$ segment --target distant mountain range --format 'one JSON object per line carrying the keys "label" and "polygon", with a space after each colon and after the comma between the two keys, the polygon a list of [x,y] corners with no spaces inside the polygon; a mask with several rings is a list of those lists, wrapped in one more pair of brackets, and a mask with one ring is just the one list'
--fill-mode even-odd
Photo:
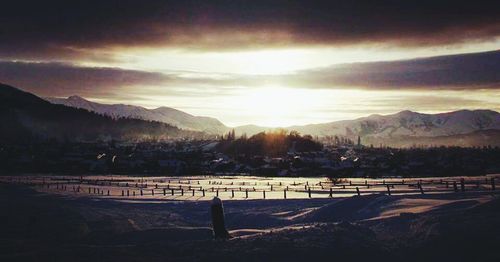
{"label": "distant mountain range", "polygon": [[[359,136],[366,138],[378,138],[383,139],[399,137],[438,137],[467,134],[483,130],[500,130],[500,113],[490,110],[461,110],[452,112],[435,114],[426,114],[409,111],[404,111],[389,115],[372,115],[362,118],[318,124],[284,127],[288,130],[295,130],[303,134],[309,134],[315,136],[331,136],[336,135],[352,137]],[[164,122],[178,127],[182,129],[201,131],[211,134],[221,134],[227,132],[231,129],[215,118],[194,116],[172,108],[162,107],[155,109],[148,109],[137,106],[119,104],[111,105],[92,102],[77,96],[72,96],[68,98],[46,98],[49,102],[87,110],[115,118],[120,117],[127,117]],[[274,129],[274,128],[251,125],[235,127],[237,136],[245,133],[250,136],[257,133]]]}
{"label": "distant mountain range", "polygon": [[218,120],[214,118],[198,116],[194,116],[176,109],[167,107],[161,107],[154,109],[148,109],[143,107],[121,104],[107,104],[95,103],[78,96],[71,96],[67,98],[44,98],[48,101],[55,104],[60,104],[71,107],[83,109],[114,118],[126,117],[167,123],[182,129],[189,130],[199,131],[211,134],[223,134],[230,129]]}
{"label": "distant mountain range", "polygon": [[[74,139],[87,139],[112,138],[123,139],[193,137],[204,137],[208,134],[219,134],[226,133],[232,129],[214,118],[194,116],[172,108],[164,107],[152,109],[129,105],[109,105],[92,102],[76,96],[65,99],[57,98],[41,98],[10,86],[0,84],[0,120],[3,124],[0,128],[0,139],[7,141],[11,138],[25,139],[25,137],[36,137]],[[355,138],[360,135],[364,144],[380,144],[406,146],[411,144],[460,145],[468,146],[479,145],[500,145],[500,113],[490,110],[461,110],[452,112],[435,114],[425,114],[409,111],[404,111],[389,115],[372,115],[352,120],[339,121],[327,123],[285,127],[285,129],[320,137],[336,135]],[[275,128],[252,125],[234,127],[237,135],[245,133],[249,136]]]}
{"label": "distant mountain range", "polygon": [[182,130],[169,124],[160,122],[121,118],[117,119],[101,115],[81,109],[77,109],[61,105],[52,104],[34,95],[4,84],[0,84],[0,139],[0,143],[28,143],[34,140],[47,139],[89,141],[116,139],[136,140],[145,139],[164,139],[188,137],[204,137],[203,133],[199,132]]}
{"label": "distant mountain range", "polygon": [[[471,133],[476,131],[487,130],[500,130],[500,113],[490,110],[460,110],[451,112],[434,114],[426,114],[409,111],[402,111],[398,113],[389,115],[373,115],[352,120],[348,120],[319,124],[286,127],[289,130],[295,130],[304,134],[310,134],[314,136],[340,135],[345,136],[355,136],[379,138],[404,137],[432,137],[458,135]],[[270,128],[254,126],[245,126],[241,129],[236,127],[236,133],[245,132],[248,130],[255,132],[260,132],[264,130],[269,130]]]}

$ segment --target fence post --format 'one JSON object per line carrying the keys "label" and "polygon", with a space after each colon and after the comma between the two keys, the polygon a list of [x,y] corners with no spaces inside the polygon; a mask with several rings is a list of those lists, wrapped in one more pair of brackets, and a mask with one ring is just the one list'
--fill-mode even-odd
{"label": "fence post", "polygon": [[140,195],[143,196],[143,190],[141,188],[140,193]]}
{"label": "fence post", "polygon": [[357,195],[360,196],[360,192],[359,187],[356,187]]}
{"label": "fence post", "polygon": [[461,184],[461,191],[464,192],[465,192],[465,183],[464,185],[465,181],[464,183],[464,178],[461,178],[460,182]]}
{"label": "fence post", "polygon": [[333,191],[331,187],[330,186],[329,192],[329,196],[330,198],[333,197]]}
{"label": "fence post", "polygon": [[284,193],[284,199],[288,198],[287,197],[287,193],[286,195],[287,190],[285,188]]}
{"label": "fence post", "polygon": [[107,195],[109,196],[110,195],[110,191],[108,189],[107,191]]}
{"label": "fence post", "polygon": [[192,189],[192,196],[195,196],[195,191],[196,190]]}
{"label": "fence post", "polygon": [[308,197],[311,198],[311,190],[309,187],[308,192]]}
{"label": "fence post", "polygon": [[387,192],[389,196],[391,195],[390,186],[388,185],[386,185],[387,188]]}
{"label": "fence post", "polygon": [[184,194],[184,190],[185,189],[181,188],[181,196],[185,195]]}
{"label": "fence post", "polygon": [[166,189],[164,187],[163,192],[164,197],[166,194]]}
{"label": "fence post", "polygon": [[418,184],[421,194],[424,194],[424,191],[422,186],[420,183]]}
{"label": "fence post", "polygon": [[458,189],[456,181],[453,181],[453,185],[455,193],[456,192],[458,192]]}
{"label": "fence post", "polygon": [[205,189],[202,189],[202,196],[205,197]]}
{"label": "fence post", "polygon": [[217,198],[219,195],[219,190],[217,188],[216,193]]}
{"label": "fence post", "polygon": [[171,189],[171,195],[174,196],[174,189]]}
{"label": "fence post", "polygon": [[266,199],[266,191],[264,189],[263,194],[263,199]]}
{"label": "fence post", "polygon": [[121,193],[122,196],[124,196],[124,190],[122,190]]}
{"label": "fence post", "polygon": [[246,198],[248,198],[248,189],[245,189],[246,194]]}
{"label": "fence post", "polygon": [[232,198],[234,198],[234,190],[231,190]]}
{"label": "fence post", "polygon": [[493,176],[491,179],[491,187],[494,192],[495,189],[495,181]]}

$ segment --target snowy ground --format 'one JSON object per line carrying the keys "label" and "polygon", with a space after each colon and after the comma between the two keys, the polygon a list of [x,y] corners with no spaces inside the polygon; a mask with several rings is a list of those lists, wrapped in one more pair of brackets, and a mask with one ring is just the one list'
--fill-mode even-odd
{"label": "snowy ground", "polygon": [[398,178],[376,179],[352,178],[345,178],[332,181],[326,178],[313,178],[297,177],[293,178],[275,177],[227,176],[210,177],[206,176],[190,177],[148,177],[126,176],[32,176],[0,177],[0,181],[11,183],[22,183],[36,186],[36,190],[43,192],[70,195],[76,197],[111,198],[125,200],[156,200],[160,201],[171,200],[181,200],[190,201],[211,200],[215,195],[224,200],[280,199],[333,198],[380,193],[393,195],[432,194],[453,193],[457,191],[483,191],[492,190],[492,182],[499,183],[500,175],[489,175],[478,177],[451,177],[406,179]]}
{"label": "snowy ground", "polygon": [[[200,184],[204,187],[216,186],[220,188],[245,182],[245,187],[269,188],[268,183],[283,187],[289,186],[289,198],[263,199],[225,196],[219,193],[224,200],[227,227],[233,238],[227,241],[213,240],[210,227],[209,200],[215,193],[208,190],[202,201],[178,201],[183,200],[196,200],[191,196],[165,196],[161,194],[139,197],[121,196],[121,190],[141,190],[139,186],[101,186],[106,194],[74,192],[72,186],[93,187],[81,181],[73,184],[65,180],[66,190],[62,189],[64,178],[45,177],[44,186],[36,183],[34,177],[17,179],[2,177],[0,188],[0,261],[215,261],[302,261],[306,259],[354,261],[366,260],[377,261],[500,261],[500,255],[497,251],[500,238],[500,201],[498,191],[491,190],[490,177],[465,178],[463,193],[458,183],[458,193],[449,182],[461,180],[456,178],[409,180],[403,185],[395,185],[394,191],[404,191],[409,187],[411,192],[387,193],[385,186],[402,182],[397,180],[367,180],[377,192],[364,192],[358,197],[356,192],[335,194],[330,198],[328,194],[313,194],[309,199],[307,191],[297,190],[305,186],[318,187],[321,181],[325,192],[334,186],[339,192],[345,183],[346,191],[366,182],[361,180],[344,181],[339,185],[331,185],[321,178],[269,179],[239,177],[235,179],[223,178],[191,178],[191,184]],[[168,178],[154,178],[159,184],[158,193],[168,184]],[[115,177],[114,182],[134,183],[137,178]],[[410,186],[419,181],[425,190],[424,194]],[[187,180],[178,181],[171,178],[170,185],[179,184],[184,187]],[[50,181],[58,183],[59,189],[46,186]],[[147,189],[157,188],[150,180]],[[107,187],[117,194],[107,195]],[[88,180],[105,179],[94,177]],[[448,189],[444,181],[449,181]]]}

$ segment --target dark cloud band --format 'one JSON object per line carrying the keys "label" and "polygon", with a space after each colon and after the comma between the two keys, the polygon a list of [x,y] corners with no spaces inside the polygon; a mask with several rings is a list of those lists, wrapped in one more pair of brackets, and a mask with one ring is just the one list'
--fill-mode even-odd
{"label": "dark cloud band", "polygon": [[89,54],[76,51],[79,47],[89,49],[116,46],[173,46],[179,48],[222,49],[300,45],[335,45],[369,43],[396,43],[400,45],[436,45],[470,40],[491,39],[500,36],[500,12],[496,1],[483,1],[477,2],[444,0],[424,1],[341,1],[277,0],[273,1],[253,0],[226,0],[212,1],[194,0],[172,1],[89,0],[85,1],[34,1],[16,0],[3,4],[0,13],[0,54],[3,58],[40,57],[47,54],[53,57],[58,55],[70,57]]}
{"label": "dark cloud band", "polygon": [[191,78],[174,73],[169,74],[120,69],[116,68],[90,68],[58,63],[46,63],[0,62],[0,81],[9,84],[46,96],[66,96],[75,94],[97,96],[115,96],[126,88],[135,88],[135,93],[140,93],[140,89],[145,89],[166,95],[173,95],[184,92],[183,95],[203,96],[210,92],[224,92],[235,86],[246,87],[279,86],[318,89],[351,89],[355,88],[371,90],[406,90],[410,89],[433,90],[455,90],[500,89],[500,51],[487,52],[386,62],[378,62],[345,64],[311,70],[299,71],[292,74],[282,75],[229,75],[223,78],[217,77],[212,78],[207,76]]}

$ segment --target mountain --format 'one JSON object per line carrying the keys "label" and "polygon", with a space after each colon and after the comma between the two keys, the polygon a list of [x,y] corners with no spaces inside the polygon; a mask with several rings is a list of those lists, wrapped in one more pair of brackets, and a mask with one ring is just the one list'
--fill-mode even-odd
{"label": "mountain", "polygon": [[48,101],[54,104],[60,104],[71,107],[83,109],[100,114],[116,118],[122,117],[139,119],[162,122],[187,130],[200,131],[209,134],[221,134],[226,132],[230,129],[216,119],[208,117],[194,116],[179,110],[167,107],[161,107],[154,109],[148,109],[143,107],[130,105],[118,104],[104,104],[92,102],[78,96],[71,96],[67,98],[44,98]]}
{"label": "mountain", "polygon": [[103,139],[128,139],[132,140],[156,138],[176,138],[198,136],[205,135],[200,132],[186,131],[165,123],[135,119],[113,118],[84,110],[50,103],[34,95],[4,84],[0,84],[0,120],[2,124],[0,128],[0,143],[27,142],[42,139],[77,140],[84,141]]}
{"label": "mountain", "polygon": [[[467,134],[483,130],[500,130],[500,113],[490,110],[463,110],[451,112],[435,114],[425,114],[406,110],[395,114],[387,115],[373,115],[352,120],[337,121],[328,123],[286,127],[287,130],[295,130],[303,134],[309,134],[315,136],[329,136],[336,135],[352,137],[358,136],[369,138],[379,138],[383,139],[387,138],[404,137],[437,137]],[[236,128],[236,134],[246,133],[250,135],[267,130],[271,130],[272,128],[253,126],[245,126]]]}

